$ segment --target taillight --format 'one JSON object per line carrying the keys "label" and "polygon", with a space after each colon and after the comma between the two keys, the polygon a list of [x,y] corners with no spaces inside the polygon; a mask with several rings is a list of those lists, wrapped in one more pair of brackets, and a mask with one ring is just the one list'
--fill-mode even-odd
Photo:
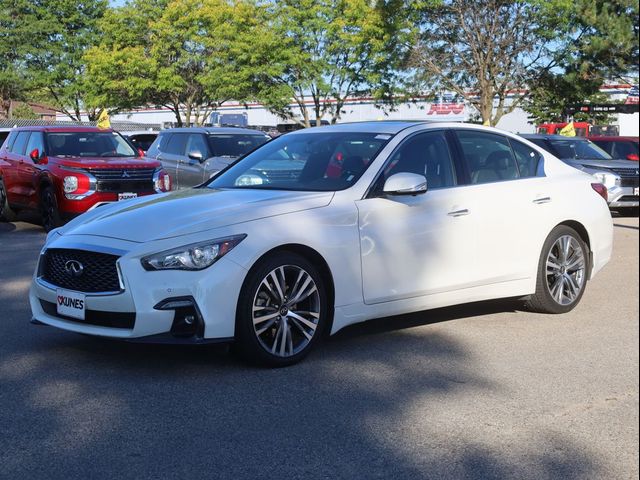
{"label": "taillight", "polygon": [[154,175],[154,187],[157,192],[167,192],[171,191],[171,179],[167,172],[163,170],[158,170]]}
{"label": "taillight", "polygon": [[607,187],[601,183],[591,183],[591,186],[595,192],[599,194],[605,201],[606,202],[608,202],[608,194]]}
{"label": "taillight", "polygon": [[138,155],[141,158],[145,156],[145,151],[140,148],[137,149]]}
{"label": "taillight", "polygon": [[640,159],[639,155],[637,154],[629,154],[628,156],[627,154],[627,159],[633,161],[639,161]]}

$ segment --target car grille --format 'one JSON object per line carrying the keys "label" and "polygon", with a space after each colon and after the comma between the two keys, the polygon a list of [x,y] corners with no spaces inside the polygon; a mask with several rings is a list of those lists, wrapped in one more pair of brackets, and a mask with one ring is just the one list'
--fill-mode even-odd
{"label": "car grille", "polygon": [[[47,249],[43,256],[40,267],[40,274],[45,281],[55,286],[71,290],[88,293],[105,292],[116,292],[121,290],[119,277],[116,264],[119,256],[82,250],[62,249]],[[80,275],[75,276],[67,270],[66,265],[73,260],[79,262],[83,267]]]}
{"label": "car grille", "polygon": [[290,181],[295,180],[300,176],[302,170],[262,170],[261,173],[271,182],[286,182]]}
{"label": "car grille", "polygon": [[148,192],[154,190],[154,186],[152,181],[140,181],[120,180],[110,181],[99,180],[96,187],[98,192],[109,192],[113,193],[130,192]]}
{"label": "car grille", "polygon": [[639,174],[638,173],[638,169],[632,168],[611,168],[610,170],[616,174],[622,177],[634,177],[638,178]]}
{"label": "car grille", "polygon": [[132,168],[126,169],[88,169],[89,173],[95,177],[98,181],[103,180],[146,180],[151,181],[156,168]]}
{"label": "car grille", "polygon": [[85,320],[81,320],[63,315],[57,314],[56,303],[39,300],[44,312],[48,315],[69,321],[80,323],[113,328],[128,329],[133,329],[135,324],[135,318],[136,314],[133,312],[111,312],[92,310],[85,310]]}
{"label": "car grille", "polygon": [[635,187],[633,188],[640,186],[640,178],[638,177],[621,177],[621,183],[620,183],[622,187]]}

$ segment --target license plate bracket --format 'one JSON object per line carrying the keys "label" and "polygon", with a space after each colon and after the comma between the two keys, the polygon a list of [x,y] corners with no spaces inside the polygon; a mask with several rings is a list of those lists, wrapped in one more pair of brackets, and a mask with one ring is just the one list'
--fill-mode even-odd
{"label": "license plate bracket", "polygon": [[78,292],[61,289],[56,289],[56,306],[58,314],[80,320],[85,320],[86,306],[86,296],[83,294]]}

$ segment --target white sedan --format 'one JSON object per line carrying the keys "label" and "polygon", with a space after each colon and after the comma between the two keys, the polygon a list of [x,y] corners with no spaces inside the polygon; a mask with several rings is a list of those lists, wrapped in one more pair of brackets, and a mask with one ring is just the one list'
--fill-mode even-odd
{"label": "white sedan", "polygon": [[235,341],[246,356],[262,364],[281,366],[295,363],[307,355],[323,333],[334,333],[348,325],[374,318],[487,299],[522,297],[533,311],[563,314],[578,305],[588,282],[609,260],[612,248],[612,222],[606,202],[606,188],[527,141],[503,131],[474,125],[392,121],[345,124],[304,130],[282,136],[257,149],[199,188],[125,201],[96,209],[51,232],[41,253],[29,295],[34,321],[80,333],[144,342],[202,343]]}

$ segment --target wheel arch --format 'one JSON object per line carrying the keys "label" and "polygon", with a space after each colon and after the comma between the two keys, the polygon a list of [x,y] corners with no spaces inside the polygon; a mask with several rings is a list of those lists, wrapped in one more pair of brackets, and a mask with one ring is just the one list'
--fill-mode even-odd
{"label": "wheel arch", "polygon": [[325,284],[327,291],[328,313],[327,325],[324,332],[325,336],[329,336],[332,329],[334,318],[335,290],[335,285],[332,272],[328,264],[322,255],[315,249],[306,245],[295,243],[290,243],[277,246],[263,253],[253,264],[248,271],[245,277],[245,283],[249,277],[249,274],[261,261],[277,252],[288,252],[297,254],[303,257],[312,263],[318,270]]}

